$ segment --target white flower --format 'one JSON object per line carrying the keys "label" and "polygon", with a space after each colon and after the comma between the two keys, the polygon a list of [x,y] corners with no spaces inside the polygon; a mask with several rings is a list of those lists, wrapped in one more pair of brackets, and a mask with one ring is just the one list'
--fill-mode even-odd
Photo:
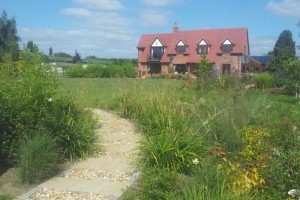
{"label": "white flower", "polygon": [[196,165],[199,164],[199,160],[196,158],[195,159],[194,158],[192,162],[194,162],[192,163]]}
{"label": "white flower", "polygon": [[52,98],[49,98],[48,101],[51,102],[52,100]]}
{"label": "white flower", "polygon": [[291,190],[287,193],[292,197],[296,197],[300,196],[300,190],[294,189]]}

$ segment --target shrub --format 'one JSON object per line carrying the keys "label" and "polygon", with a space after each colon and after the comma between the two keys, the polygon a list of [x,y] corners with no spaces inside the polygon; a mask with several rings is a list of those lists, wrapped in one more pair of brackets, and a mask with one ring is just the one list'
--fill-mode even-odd
{"label": "shrub", "polygon": [[260,74],[255,74],[254,77],[255,84],[257,88],[261,89],[273,87],[273,79],[272,75],[271,75],[268,73],[262,73]]}
{"label": "shrub", "polygon": [[94,129],[96,122],[96,118],[94,118],[92,113],[88,110],[84,110],[80,105],[75,103],[70,96],[62,96],[55,98],[49,103],[49,107],[47,109],[51,109],[51,113],[46,111],[45,116],[41,120],[41,125],[51,132],[57,138],[57,142],[59,146],[62,150],[63,156],[71,161],[73,161],[81,158],[85,158],[94,152],[95,148],[95,143],[98,139],[95,133]]}
{"label": "shrub", "polygon": [[83,158],[89,154],[93,149],[94,143],[97,137],[94,131],[94,126],[95,122],[90,111],[85,110],[68,95],[62,95],[58,87],[58,80],[56,74],[51,73],[48,67],[41,64],[41,58],[37,55],[25,51],[18,63],[19,75],[15,77],[9,82],[5,81],[1,82],[0,93],[0,125],[1,142],[0,149],[0,153],[1,159],[8,160],[15,159],[22,139],[32,130],[44,130],[49,132],[57,138],[58,145],[62,150],[64,156],[73,161],[74,159]]}
{"label": "shrub", "polygon": [[59,148],[54,138],[49,135],[49,133],[44,133],[41,129],[39,132],[30,134],[29,136],[25,137],[20,146],[18,154],[18,164],[20,172],[20,177],[22,182],[31,184],[32,183],[36,183],[49,177],[54,173],[58,163],[60,159],[61,153]]}
{"label": "shrub", "polygon": [[109,64],[105,65],[101,64],[89,64],[86,69],[78,65],[71,67],[66,70],[67,77],[74,78],[133,78],[136,76],[136,72],[135,65],[132,63],[124,63],[120,64]]}

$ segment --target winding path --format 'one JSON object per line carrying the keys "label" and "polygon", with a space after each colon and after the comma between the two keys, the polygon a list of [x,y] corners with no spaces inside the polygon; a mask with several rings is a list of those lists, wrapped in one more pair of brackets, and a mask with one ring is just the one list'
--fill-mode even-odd
{"label": "winding path", "polygon": [[134,125],[129,120],[121,118],[110,112],[98,109],[94,109],[93,111],[99,118],[96,131],[100,138],[101,143],[100,144],[101,150],[98,155],[72,165],[66,170],[57,176],[41,184],[37,187],[19,197],[19,199],[38,200],[51,199],[62,200],[66,199],[71,200],[75,199],[104,200],[116,200],[122,195],[123,191],[135,181],[139,174],[135,169],[133,163],[136,157],[137,149],[137,143],[139,140],[139,136],[135,131]]}

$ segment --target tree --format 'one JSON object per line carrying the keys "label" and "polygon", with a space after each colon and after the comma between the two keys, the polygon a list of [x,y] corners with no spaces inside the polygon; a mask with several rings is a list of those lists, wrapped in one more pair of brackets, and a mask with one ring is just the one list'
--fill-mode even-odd
{"label": "tree", "polygon": [[81,61],[81,57],[79,53],[78,54],[77,50],[75,50],[75,55],[73,57],[73,63],[77,63]]}
{"label": "tree", "polygon": [[199,63],[196,66],[196,75],[199,81],[199,85],[200,83],[204,89],[206,89],[208,85],[208,79],[211,78],[213,71],[213,67],[212,63],[208,63],[210,62],[206,59],[206,54],[204,51],[201,55],[201,59]]}
{"label": "tree", "polygon": [[8,54],[11,55],[12,59],[14,61],[18,59],[19,53],[19,46],[18,41],[19,43],[20,39],[17,34],[16,21],[14,18],[8,19],[7,14],[4,10],[0,18],[0,63],[3,58],[4,54]]}
{"label": "tree", "polygon": [[51,46],[49,49],[49,56],[53,56],[53,50]]}
{"label": "tree", "polygon": [[56,57],[59,57],[72,58],[72,56],[64,52],[59,52],[52,54]]}
{"label": "tree", "polygon": [[32,42],[34,41],[28,41],[27,46],[26,44],[26,48],[30,51],[28,52],[34,53],[35,52],[39,52],[38,46],[37,45]]}
{"label": "tree", "polygon": [[284,30],[280,35],[276,43],[272,52],[272,53],[269,54],[273,56],[270,62],[267,66],[267,70],[274,73],[279,73],[279,74],[283,73],[283,68],[284,62],[291,59],[292,60],[296,59],[296,50],[295,43],[293,40],[291,31],[287,30]]}

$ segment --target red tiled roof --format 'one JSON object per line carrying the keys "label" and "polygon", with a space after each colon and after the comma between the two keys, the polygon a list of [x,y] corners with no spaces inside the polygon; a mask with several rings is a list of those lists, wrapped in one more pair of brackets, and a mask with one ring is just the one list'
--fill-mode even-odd
{"label": "red tiled roof", "polygon": [[168,55],[172,54],[175,55],[176,53],[176,46],[181,39],[187,47],[187,51],[185,55],[176,55],[173,60],[173,63],[178,62],[178,64],[191,63],[196,63],[200,61],[200,56],[197,52],[197,48],[200,41],[203,39],[210,45],[208,54],[207,59],[211,62],[217,62],[217,54],[222,53],[221,48],[222,43],[228,38],[234,45],[232,53],[244,54],[249,55],[248,28],[229,28],[225,29],[218,29],[196,30],[181,31],[179,30],[173,33],[153,34],[143,34],[137,46],[138,50],[141,48],[145,50],[139,55],[138,62],[147,62],[150,55],[150,51],[151,45],[157,37],[164,45],[166,49],[164,54],[160,62],[170,62]]}

